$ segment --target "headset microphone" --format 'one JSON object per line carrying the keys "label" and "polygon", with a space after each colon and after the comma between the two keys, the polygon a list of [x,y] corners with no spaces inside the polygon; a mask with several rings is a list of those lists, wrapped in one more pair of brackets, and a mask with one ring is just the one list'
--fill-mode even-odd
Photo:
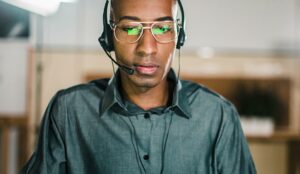
{"label": "headset microphone", "polygon": [[129,75],[133,75],[134,73],[134,69],[120,64],[112,58],[110,54],[109,53],[105,51],[105,52],[107,55],[111,60],[113,62],[122,70]]}
{"label": "headset microphone", "polygon": [[[118,67],[129,75],[133,75],[134,73],[134,69],[120,64],[115,60],[114,60],[108,51],[104,50],[104,51],[109,58],[110,58],[112,62],[116,64]],[[101,42],[100,39],[102,38],[99,38],[99,42]]]}
{"label": "headset microphone", "polygon": [[119,64],[117,64],[121,69],[122,70],[125,72],[129,75],[133,75],[134,73],[134,69],[124,66],[122,66]]}

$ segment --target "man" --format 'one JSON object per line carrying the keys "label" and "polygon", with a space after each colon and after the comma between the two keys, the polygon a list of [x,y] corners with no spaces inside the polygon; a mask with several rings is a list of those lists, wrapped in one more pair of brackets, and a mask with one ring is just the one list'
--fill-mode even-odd
{"label": "man", "polygon": [[113,48],[102,44],[109,39],[103,36],[99,39],[106,51],[115,51],[117,63],[120,67],[111,80],[99,80],[60,91],[51,101],[45,113],[36,151],[21,173],[56,174],[60,173],[81,174],[142,174],[146,173],[159,174],[250,174],[256,173],[249,150],[240,125],[238,115],[232,104],[198,84],[178,80],[171,66],[177,45],[180,26],[176,20],[177,8],[178,1],[172,0],[112,0],[111,5],[111,23]]}

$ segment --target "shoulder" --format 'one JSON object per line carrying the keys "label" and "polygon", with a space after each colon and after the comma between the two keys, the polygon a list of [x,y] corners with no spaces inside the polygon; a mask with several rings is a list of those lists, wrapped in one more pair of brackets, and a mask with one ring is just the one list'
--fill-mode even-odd
{"label": "shoulder", "polygon": [[102,100],[104,94],[107,87],[108,87],[109,80],[108,78],[106,79],[100,79],[96,80],[86,83],[75,85],[71,87],[64,89],[59,90],[54,96],[50,102],[48,107],[52,105],[65,106],[71,106],[74,108],[79,105],[81,105],[84,103],[99,103],[99,100]]}
{"label": "shoulder", "polygon": [[215,103],[221,104],[226,106],[227,107],[231,107],[233,106],[232,103],[225,98],[221,95],[205,86],[201,84],[189,81],[183,80],[181,80],[182,86],[182,91],[186,97],[191,98],[197,98],[198,100],[202,100],[199,102],[204,102],[212,104]]}
{"label": "shoulder", "polygon": [[58,91],[56,95],[58,98],[67,97],[74,97],[74,96],[83,94],[86,95],[101,95],[106,89],[108,85],[109,80],[108,78],[106,79],[100,79],[92,81],[88,83],[80,84]]}
{"label": "shoulder", "polygon": [[57,101],[60,105],[64,105],[69,108],[73,110],[76,109],[82,109],[83,106],[87,106],[87,105],[96,107],[102,99],[109,84],[109,80],[108,78],[106,79],[100,79],[92,81],[88,83],[76,85],[69,88],[58,91],[55,97]]}
{"label": "shoulder", "polygon": [[191,113],[193,122],[197,123],[200,127],[206,127],[209,132],[215,137],[230,136],[232,132],[237,131],[242,133],[240,125],[239,115],[234,105],[229,101],[219,94],[215,92],[200,84],[192,82],[186,81],[182,81],[182,88],[183,92],[186,96],[188,104],[190,108]]}
{"label": "shoulder", "polygon": [[72,111],[76,110],[80,110],[85,109],[82,107],[98,107],[99,103],[102,99],[106,89],[108,87],[109,79],[98,79],[100,80],[95,80],[88,83],[76,85],[65,89],[63,89],[57,92],[49,103],[48,108],[49,109],[53,112],[60,112],[58,113],[67,112],[63,110],[72,110]]}
{"label": "shoulder", "polygon": [[[219,121],[234,121],[234,122],[238,121],[238,114],[234,105],[228,100],[221,95],[214,91],[208,88],[201,84],[189,81],[181,80],[182,86],[182,93],[185,97],[187,101],[189,104],[193,116],[202,117],[204,117],[209,120],[214,121],[218,120]],[[200,114],[197,113],[202,113]]]}
{"label": "shoulder", "polygon": [[103,96],[108,85],[109,79],[98,79],[100,80],[95,80],[85,84],[81,84],[73,86],[69,88],[63,89],[57,92],[51,100],[48,105],[46,110],[44,114],[44,120],[51,119],[49,120],[55,121],[58,127],[64,127],[66,124],[66,118],[70,119],[72,114],[72,119],[76,119],[77,116],[82,116],[84,112],[98,112],[99,104],[103,98]]}

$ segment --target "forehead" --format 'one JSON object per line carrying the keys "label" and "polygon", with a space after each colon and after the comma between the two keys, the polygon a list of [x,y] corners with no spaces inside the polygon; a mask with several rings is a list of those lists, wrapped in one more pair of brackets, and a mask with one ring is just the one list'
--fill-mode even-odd
{"label": "forehead", "polygon": [[176,1],[174,0],[112,0],[112,15],[116,21],[125,16],[129,16],[137,18],[138,20],[145,21],[153,21],[160,18],[167,17],[172,17],[175,19],[177,9],[176,8]]}

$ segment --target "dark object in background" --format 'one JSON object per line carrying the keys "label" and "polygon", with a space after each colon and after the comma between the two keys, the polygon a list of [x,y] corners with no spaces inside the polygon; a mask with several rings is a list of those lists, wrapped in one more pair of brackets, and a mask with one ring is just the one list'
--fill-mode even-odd
{"label": "dark object in background", "polygon": [[269,90],[259,88],[258,86],[250,88],[248,88],[245,86],[241,85],[238,89],[237,93],[236,94],[236,99],[238,102],[238,110],[241,116],[248,117],[266,117],[271,118],[275,121],[278,121],[278,118],[281,116],[282,112],[282,105],[280,100],[278,96],[274,92],[271,87]]}
{"label": "dark object in background", "polygon": [[30,34],[29,27],[29,20],[30,12],[27,11],[17,7],[11,5],[4,2],[0,1],[0,38],[28,38]]}

